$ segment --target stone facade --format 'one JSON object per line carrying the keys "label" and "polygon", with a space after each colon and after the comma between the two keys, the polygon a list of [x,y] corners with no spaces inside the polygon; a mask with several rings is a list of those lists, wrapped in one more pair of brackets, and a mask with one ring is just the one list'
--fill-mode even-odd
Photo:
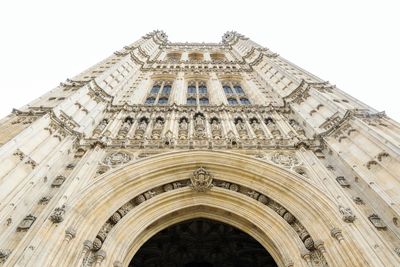
{"label": "stone facade", "polygon": [[170,43],[164,32],[154,31],[73,78],[68,79],[50,92],[0,120],[0,266],[127,266],[143,243],[162,229],[188,219],[199,218],[220,221],[238,228],[255,238],[270,254],[279,266],[400,266],[400,124],[278,55],[237,32],[227,32],[220,43]]}

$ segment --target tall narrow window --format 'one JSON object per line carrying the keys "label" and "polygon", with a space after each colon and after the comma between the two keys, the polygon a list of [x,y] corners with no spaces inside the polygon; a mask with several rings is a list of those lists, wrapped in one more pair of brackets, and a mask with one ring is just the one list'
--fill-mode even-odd
{"label": "tall narrow window", "polygon": [[202,81],[189,81],[187,89],[187,104],[190,105],[195,105],[198,103],[201,105],[208,105],[209,103],[208,92],[206,84],[206,82]]}
{"label": "tall narrow window", "polygon": [[150,90],[149,94],[145,101],[145,104],[150,105],[157,104],[155,103],[163,105],[168,103],[169,96],[171,92],[172,87],[171,85],[171,81],[156,81],[155,83]]}
{"label": "tall narrow window", "polygon": [[200,87],[199,85],[199,94],[206,94],[207,92],[207,87],[205,85],[201,85]]}
{"label": "tall narrow window", "polygon": [[162,94],[169,94],[171,90],[171,86],[169,85],[164,85],[162,92]]}
{"label": "tall narrow window", "polygon": [[151,105],[154,104],[155,100],[155,99],[156,98],[150,97],[146,99],[145,104]]}
{"label": "tall narrow window", "polygon": [[208,105],[209,103],[208,98],[200,98],[200,105]]}
{"label": "tall narrow window", "polygon": [[163,97],[159,99],[158,104],[164,105],[168,103],[168,98]]}
{"label": "tall narrow window", "polygon": [[156,86],[153,86],[150,93],[153,94],[158,94],[160,89],[160,86],[158,85],[154,85]]}
{"label": "tall narrow window", "polygon": [[196,105],[196,99],[194,98],[188,98],[187,100],[187,104],[190,105]]}
{"label": "tall narrow window", "polygon": [[250,105],[250,101],[246,98],[240,98],[240,100],[241,104],[246,105]]}
{"label": "tall narrow window", "polygon": [[188,94],[195,94],[196,92],[196,86],[195,85],[191,85],[189,86],[188,87],[188,91],[187,89]]}
{"label": "tall narrow window", "polygon": [[234,88],[237,94],[242,95],[244,94],[244,92],[241,86],[237,85],[234,87]]}
{"label": "tall narrow window", "polygon": [[224,87],[223,85],[224,92],[227,94],[232,94],[233,92],[231,87],[226,85]]}
{"label": "tall narrow window", "polygon": [[236,99],[234,98],[229,98],[228,101],[229,105],[237,105],[238,103]]}
{"label": "tall narrow window", "polygon": [[[251,104],[243,89],[241,85],[236,82],[226,81],[224,82],[223,83],[223,88],[229,105],[239,105],[237,104],[245,105],[249,105]],[[233,88],[234,90],[231,89]]]}

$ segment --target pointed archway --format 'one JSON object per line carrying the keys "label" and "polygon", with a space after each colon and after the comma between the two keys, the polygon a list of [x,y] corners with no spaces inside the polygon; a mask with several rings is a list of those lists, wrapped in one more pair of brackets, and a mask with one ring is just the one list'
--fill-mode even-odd
{"label": "pointed archway", "polygon": [[[362,265],[366,266],[363,253],[352,238],[352,232],[344,226],[334,202],[316,187],[298,175],[274,165],[269,164],[257,159],[233,153],[209,151],[185,151],[162,154],[131,163],[100,176],[70,200],[70,208],[66,210],[67,215],[65,220],[49,232],[54,236],[61,236],[64,231],[72,228],[77,232],[76,237],[66,242],[57,238],[51,242],[41,244],[41,249],[51,250],[52,255],[43,260],[43,266],[51,265],[55,266],[59,263],[77,266],[88,260],[95,262],[95,266],[129,266],[130,261],[141,247],[157,233],[180,222],[197,218],[203,218],[228,224],[243,231],[259,242],[270,254],[278,266],[308,266],[312,264],[316,266],[358,266]],[[201,167],[214,176],[212,187],[202,193],[190,186],[190,178]],[[343,238],[339,232],[333,236],[332,229],[340,229],[349,238]]]}
{"label": "pointed archway", "polygon": [[166,228],[157,233],[146,242],[136,253],[134,257],[130,262],[129,267],[233,267],[245,267],[249,266],[258,267],[275,267],[277,266],[271,255],[266,251],[264,247],[253,238],[239,229],[224,223],[202,218],[197,218],[178,223]]}

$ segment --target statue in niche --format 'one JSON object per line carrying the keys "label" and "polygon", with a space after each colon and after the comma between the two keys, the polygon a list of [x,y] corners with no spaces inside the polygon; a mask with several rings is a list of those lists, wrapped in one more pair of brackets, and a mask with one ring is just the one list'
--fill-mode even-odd
{"label": "statue in niche", "polygon": [[128,132],[132,125],[132,120],[130,119],[126,119],[121,128],[121,131],[126,132]]}
{"label": "statue in niche", "polygon": [[256,121],[253,121],[251,124],[252,128],[256,131],[257,130],[261,130],[260,124]]}
{"label": "statue in niche", "polygon": [[216,119],[213,119],[211,122],[211,130],[214,131],[219,131],[220,129],[220,125]]}
{"label": "statue in niche", "polygon": [[240,131],[245,130],[246,129],[244,123],[240,120],[239,120],[236,125],[236,128]]}
{"label": "statue in niche", "polygon": [[154,130],[161,130],[163,126],[163,123],[161,119],[157,119],[159,120],[156,120],[154,127]]}
{"label": "statue in niche", "polygon": [[147,124],[145,120],[144,120],[142,121],[141,121],[138,127],[138,131],[139,130],[145,131],[147,127]]}
{"label": "statue in niche", "polygon": [[195,119],[195,120],[196,127],[203,126],[204,128],[204,118],[201,116],[197,116]]}
{"label": "statue in niche", "polygon": [[186,120],[182,120],[179,125],[179,129],[182,130],[187,130],[188,128],[188,124]]}
{"label": "statue in niche", "polygon": [[27,215],[18,226],[17,229],[17,231],[27,231],[32,225],[36,219],[36,217],[32,215]]}
{"label": "statue in niche", "polygon": [[103,119],[100,123],[97,130],[98,132],[102,132],[104,130],[108,123],[108,120],[107,119]]}
{"label": "statue in niche", "polygon": [[386,229],[387,227],[386,225],[378,215],[374,214],[373,214],[368,217],[368,218],[374,226],[378,229]]}

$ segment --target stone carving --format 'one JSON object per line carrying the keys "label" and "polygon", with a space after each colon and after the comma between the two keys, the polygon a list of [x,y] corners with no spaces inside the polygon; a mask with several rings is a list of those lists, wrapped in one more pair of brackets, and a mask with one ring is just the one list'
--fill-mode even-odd
{"label": "stone carving", "polygon": [[345,188],[349,188],[350,186],[350,185],[347,181],[343,176],[338,176],[336,179],[340,186]]}
{"label": "stone carving", "polygon": [[179,139],[182,140],[188,139],[188,119],[186,117],[182,117],[179,123],[178,136]]}
{"label": "stone carving", "polygon": [[271,161],[277,164],[282,165],[285,167],[290,168],[299,164],[299,161],[295,155],[291,153],[285,152],[277,152],[273,154],[271,158]]}
{"label": "stone carving", "polygon": [[51,198],[50,196],[44,196],[46,197],[42,197],[39,201],[38,204],[43,205],[47,205]]}
{"label": "stone carving", "polygon": [[0,263],[5,263],[7,259],[11,253],[11,250],[7,249],[0,249]]}
{"label": "stone carving", "polygon": [[36,219],[36,217],[32,215],[27,215],[21,222],[18,226],[17,229],[17,231],[27,231],[32,225]]}
{"label": "stone carving", "polygon": [[97,128],[95,129],[94,134],[100,134],[106,127],[108,123],[108,120],[107,119],[103,119],[99,124]]}
{"label": "stone carving", "polygon": [[254,119],[251,122],[251,126],[257,138],[263,139],[265,137],[264,132],[261,127],[260,122],[259,124],[258,120]]}
{"label": "stone carving", "polygon": [[205,192],[209,190],[213,186],[212,184],[213,178],[211,174],[206,170],[202,167],[201,167],[194,171],[191,177],[190,178],[191,185],[190,186],[194,191],[201,192]]}
{"label": "stone carving", "polygon": [[59,187],[65,182],[66,178],[66,177],[62,175],[58,175],[55,179],[51,185],[53,187]]}
{"label": "stone carving", "polygon": [[299,236],[300,236],[300,238],[303,242],[305,246],[308,250],[312,250],[314,247],[314,242],[312,238],[310,236],[308,232],[304,230],[304,231],[301,232]]}
{"label": "stone carving", "polygon": [[173,134],[169,129],[165,134],[164,140],[164,144],[169,147],[173,147],[175,145],[175,141],[173,135]]}
{"label": "stone carving", "polygon": [[144,117],[140,119],[140,121],[138,126],[135,132],[135,134],[134,138],[136,139],[140,139],[144,138],[144,135],[146,131],[148,124],[148,119]]}
{"label": "stone carving", "polygon": [[13,154],[15,156],[19,157],[20,160],[23,160],[25,156],[25,155],[21,150],[17,149]]}
{"label": "stone carving", "polygon": [[237,118],[235,121],[236,128],[238,133],[240,137],[241,138],[245,139],[249,136],[248,135],[247,129],[245,124],[241,118]]}
{"label": "stone carving", "polygon": [[338,240],[340,243],[343,239],[344,240],[342,233],[342,231],[338,228],[332,228],[331,231],[331,236]]}
{"label": "stone carving", "polygon": [[59,207],[55,208],[55,209],[51,215],[50,218],[53,223],[59,223],[63,221],[64,220],[65,210],[65,205],[61,206],[63,207]]}
{"label": "stone carving", "polygon": [[69,241],[74,238],[75,238],[76,234],[76,229],[73,227],[72,226],[68,227],[65,231],[65,238],[68,242]]}
{"label": "stone carving", "polygon": [[69,163],[66,167],[67,170],[71,170],[75,168],[76,164],[74,163]]}
{"label": "stone carving", "polygon": [[363,205],[364,203],[364,201],[359,197],[354,197],[352,198],[354,202],[358,205]]}
{"label": "stone carving", "polygon": [[354,222],[354,221],[356,218],[356,216],[355,216],[350,208],[346,208],[342,206],[339,206],[339,211],[342,215],[342,216],[343,221],[350,223]]}
{"label": "stone carving", "polygon": [[373,214],[368,217],[368,218],[374,226],[378,229],[386,230],[387,228],[386,224],[383,221],[378,215],[374,214]]}
{"label": "stone carving", "polygon": [[131,117],[127,117],[124,121],[119,132],[118,131],[118,136],[122,137],[126,136],[129,131],[131,128],[133,123],[133,119]]}
{"label": "stone carving", "polygon": [[222,132],[221,125],[218,119],[217,118],[213,118],[210,123],[211,132],[213,137],[213,138],[218,139],[222,138]]}
{"label": "stone carving", "polygon": [[205,138],[206,134],[205,129],[205,119],[203,114],[199,113],[195,115],[194,120],[194,127],[195,131],[194,133],[194,137],[199,139],[201,138]]}
{"label": "stone carving", "polygon": [[166,192],[176,189],[183,187],[181,186],[183,185],[179,182],[172,182],[174,183],[170,183],[163,186],[163,190]]}
{"label": "stone carving", "polygon": [[130,155],[128,153],[122,152],[118,151],[120,152],[114,152],[106,156],[103,161],[104,164],[114,167],[124,164],[128,162],[132,159]]}
{"label": "stone carving", "polygon": [[164,123],[164,119],[163,119],[160,117],[158,117],[155,122],[153,128],[152,132],[152,136],[150,136],[154,139],[159,139],[161,135],[161,133],[163,129]]}

